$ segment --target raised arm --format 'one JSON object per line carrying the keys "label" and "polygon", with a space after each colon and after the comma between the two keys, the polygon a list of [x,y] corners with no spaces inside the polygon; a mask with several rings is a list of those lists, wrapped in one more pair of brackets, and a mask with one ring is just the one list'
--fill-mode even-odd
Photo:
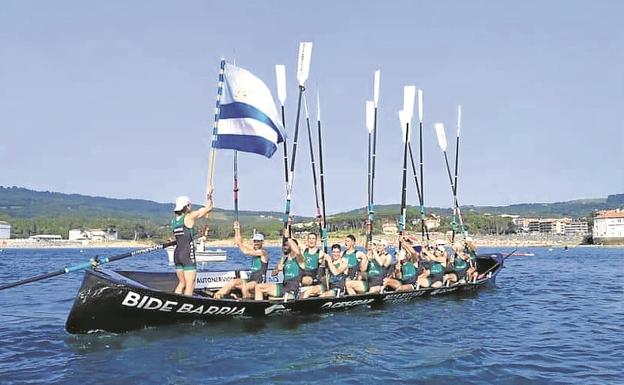
{"label": "raised arm", "polygon": [[233,226],[234,230],[234,237],[235,243],[239,248],[241,252],[248,256],[252,257],[256,257],[260,256],[261,257],[265,256],[266,251],[262,249],[257,250],[250,247],[243,243],[242,238],[240,232],[240,225],[238,221],[235,221]]}
{"label": "raised arm", "polygon": [[213,203],[212,194],[213,190],[211,186],[208,190],[204,207],[193,211],[187,214],[185,218],[185,226],[190,228],[194,227],[195,221],[201,218],[207,217],[209,213],[213,210]]}
{"label": "raised arm", "polygon": [[336,267],[334,265],[328,257],[326,260],[326,267],[331,271],[332,275],[337,275],[343,273],[348,268],[348,264],[346,260],[343,258],[341,258],[340,266]]}

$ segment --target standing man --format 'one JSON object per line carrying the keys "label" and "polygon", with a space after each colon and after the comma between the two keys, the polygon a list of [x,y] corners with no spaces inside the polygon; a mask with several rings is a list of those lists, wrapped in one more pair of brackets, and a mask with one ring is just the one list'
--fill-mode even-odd
{"label": "standing man", "polygon": [[174,261],[178,283],[175,289],[175,294],[183,294],[189,296],[193,295],[196,279],[196,271],[195,248],[193,241],[193,237],[195,233],[194,226],[197,219],[207,217],[213,208],[213,203],[212,196],[213,188],[209,187],[206,198],[206,203],[203,208],[193,211],[191,202],[189,198],[185,196],[181,196],[176,199],[174,211],[175,216],[171,221],[171,228],[176,241],[176,246],[174,252]]}
{"label": "standing man", "polygon": [[239,248],[242,253],[252,258],[251,261],[251,274],[247,279],[239,278],[231,280],[227,283],[215,294],[215,298],[220,299],[226,295],[230,294],[233,289],[237,289],[241,290],[244,299],[251,298],[251,294],[255,289],[256,285],[264,283],[268,264],[268,252],[263,248],[264,237],[261,233],[255,233],[252,240],[254,246],[250,247],[244,244],[240,232],[240,225],[238,221],[235,221],[233,226],[235,235],[235,243]]}

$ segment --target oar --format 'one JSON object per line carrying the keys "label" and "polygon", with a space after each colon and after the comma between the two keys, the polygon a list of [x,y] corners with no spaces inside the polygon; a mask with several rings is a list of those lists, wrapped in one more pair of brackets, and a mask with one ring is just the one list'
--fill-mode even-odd
{"label": "oar", "polygon": [[234,203],[235,217],[237,222],[239,221],[239,217],[238,196],[239,189],[238,182],[238,172],[237,151],[234,151],[234,156],[233,187],[233,195]]}
{"label": "oar", "polygon": [[428,230],[425,225],[425,216],[424,183],[424,173],[423,150],[423,107],[424,109],[423,101],[423,93],[420,88],[418,91],[418,101],[419,123],[420,159],[419,158],[420,174],[420,208],[421,230],[421,237],[423,240],[426,234],[427,240],[429,240]]}
{"label": "oar", "polygon": [[[457,196],[458,184],[458,165],[459,153],[460,139],[461,117],[461,105],[458,106],[457,125],[456,150],[455,154],[454,185],[454,192]],[[452,225],[452,242],[454,241],[456,230],[454,225]],[[464,232],[464,228],[461,228],[462,233]]]}
{"label": "oar", "polygon": [[320,187],[321,191],[322,217],[322,231],[321,235],[323,243],[324,252],[327,253],[328,249],[326,210],[325,188],[324,179],[323,151],[322,136],[320,104],[320,96],[317,88],[317,119],[318,137],[319,159],[319,165]]}
{"label": "oar", "polygon": [[57,271],[51,272],[14,282],[6,284],[0,286],[0,291],[6,289],[50,278],[68,273],[78,271],[89,269],[104,264],[141,254],[145,254],[171,246],[175,245],[176,241],[174,240],[158,245],[143,249],[133,251],[106,258],[101,258],[97,257],[93,258],[87,262],[82,263],[65,267]]}
{"label": "oar", "polygon": [[[284,128],[286,128],[285,121],[285,106],[284,108],[286,97],[286,74],[284,65],[276,65],[276,72],[277,88],[278,98],[280,102],[281,108],[281,112],[282,124]],[[283,145],[284,174],[286,188],[288,189],[289,176],[288,173],[288,162],[287,145],[286,138],[284,138]]]}
{"label": "oar", "polygon": [[377,116],[378,106],[380,87],[380,70],[376,70],[374,74],[374,95],[373,100],[374,104],[373,129],[373,139],[372,162],[372,175],[370,185],[371,185],[369,214],[370,226],[370,236],[372,241],[372,234],[374,227],[374,187],[376,164],[376,154],[377,132]]}
{"label": "oar", "polygon": [[367,242],[372,241],[372,230],[374,213],[372,203],[372,187],[373,183],[372,174],[372,139],[374,128],[374,119],[375,109],[373,101],[366,101],[366,125],[368,132],[368,149],[367,164],[368,168],[367,181],[367,187],[368,199],[367,206],[368,210],[367,231]]}
{"label": "oar", "polygon": [[319,235],[322,235],[322,219],[320,206],[318,194],[318,188],[316,168],[312,138],[309,113],[306,95],[304,92],[303,98],[304,108],[306,117],[306,121],[309,147],[311,164],[312,170],[313,181],[314,195],[316,207],[316,216],[319,229]]}
{"label": "oar", "polygon": [[517,251],[517,249],[515,249],[515,250],[503,257],[502,261],[500,262],[495,263],[493,266],[488,269],[483,273],[479,274],[479,276],[484,276],[489,272],[506,260],[507,258]]}
{"label": "oar", "polygon": [[294,179],[295,162],[296,158],[298,135],[302,96],[305,89],[305,82],[308,78],[312,47],[312,42],[301,42],[299,48],[297,72],[297,77],[299,85],[299,93],[297,110],[293,142],[293,149],[290,164],[289,182],[288,182],[285,212],[283,220],[284,230],[288,227],[291,209],[291,204],[292,190]]}
{"label": "oar", "polygon": [[[442,123],[435,123],[435,127],[438,141],[438,143],[444,155],[447,170],[454,202],[454,211],[457,212],[461,228],[464,229],[463,221],[459,207],[458,201],[456,193],[454,186],[452,174],[451,173],[446,150],[447,148],[447,144],[444,126]],[[466,235],[464,230],[464,236]]]}
{"label": "oar", "polygon": [[[413,114],[416,89],[415,86],[404,86],[404,102],[403,109],[399,114],[402,125],[405,131],[403,132],[404,144],[403,162],[402,181],[401,215],[400,218],[400,236],[404,235],[405,231],[406,217],[407,167],[408,144],[410,140],[410,130],[409,128]],[[401,249],[401,245],[399,242],[399,249]]]}
{"label": "oar", "polygon": [[[402,136],[404,144],[403,164],[402,177],[401,203],[400,207],[399,228],[399,232],[401,236],[404,234],[404,230],[406,213],[406,187],[407,165],[407,147],[409,135],[409,122],[407,118],[404,109],[399,112],[399,118],[401,123],[402,131]],[[403,249],[401,243],[399,243],[399,250]]]}

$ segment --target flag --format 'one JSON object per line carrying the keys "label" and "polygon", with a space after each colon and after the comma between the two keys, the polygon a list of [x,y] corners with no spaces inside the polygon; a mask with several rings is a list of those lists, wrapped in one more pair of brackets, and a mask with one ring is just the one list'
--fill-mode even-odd
{"label": "flag", "polygon": [[279,120],[277,110],[270,91],[263,81],[245,69],[226,63],[224,69],[222,99],[219,109],[219,116],[216,139],[213,146],[222,149],[229,149],[259,154],[270,158],[276,150],[278,144],[284,141],[283,128]]}

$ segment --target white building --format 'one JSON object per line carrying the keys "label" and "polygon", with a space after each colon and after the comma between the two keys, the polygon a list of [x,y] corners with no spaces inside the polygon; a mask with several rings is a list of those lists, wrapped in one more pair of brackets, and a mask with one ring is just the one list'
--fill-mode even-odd
{"label": "white building", "polygon": [[619,209],[615,210],[610,210],[597,212],[594,219],[593,234],[594,243],[624,243],[624,210]]}
{"label": "white building", "polygon": [[29,237],[30,240],[43,241],[56,241],[61,240],[63,239],[61,235],[41,234],[37,235],[34,235]]}
{"label": "white building", "polygon": [[114,240],[118,240],[118,232],[115,230],[89,229],[73,229],[69,230],[68,239],[74,241],[79,240],[108,241]]}
{"label": "white building", "polygon": [[0,221],[0,239],[10,239],[11,227],[9,223],[2,221]]}

